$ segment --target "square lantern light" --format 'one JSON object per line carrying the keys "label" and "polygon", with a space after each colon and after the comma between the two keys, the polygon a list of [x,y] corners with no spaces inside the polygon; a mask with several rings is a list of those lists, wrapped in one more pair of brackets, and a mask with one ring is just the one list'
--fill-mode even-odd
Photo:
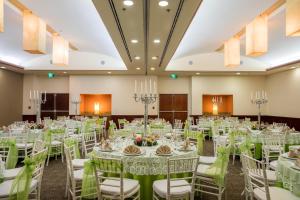
{"label": "square lantern light", "polygon": [[228,40],[224,43],[224,64],[226,67],[230,67],[239,66],[240,64],[240,40],[238,37],[234,37]]}
{"label": "square lantern light", "polygon": [[257,17],[251,22],[251,23],[246,26],[246,55],[249,56],[259,56],[267,52],[268,48],[268,16],[266,15],[261,15]]}
{"label": "square lantern light", "polygon": [[23,49],[28,52],[34,54],[44,54],[46,51],[46,23],[41,19],[32,13],[31,11],[25,10],[23,13]]}
{"label": "square lantern light", "polygon": [[53,37],[53,42],[52,63],[55,65],[61,66],[65,66],[68,65],[69,61],[69,42],[62,37],[57,34],[54,34]]}
{"label": "square lantern light", "polygon": [[300,36],[300,0],[286,0],[286,35],[289,36]]}
{"label": "square lantern light", "polygon": [[4,0],[0,0],[0,32],[4,32]]}

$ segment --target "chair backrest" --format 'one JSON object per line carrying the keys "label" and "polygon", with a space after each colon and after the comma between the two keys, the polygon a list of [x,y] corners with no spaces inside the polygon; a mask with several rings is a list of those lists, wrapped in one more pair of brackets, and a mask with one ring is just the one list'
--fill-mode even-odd
{"label": "chair backrest", "polygon": [[[94,171],[95,173],[96,179],[97,193],[98,199],[102,199],[101,189],[100,188],[104,186],[107,187],[112,187],[120,191],[120,197],[114,197],[117,199],[124,199],[124,176],[123,161],[120,159],[106,158],[94,156],[93,158],[95,165]],[[121,180],[119,185],[115,185],[105,184],[103,180],[113,178],[109,176],[112,174],[114,175],[113,179],[120,178],[117,180]]]}
{"label": "chair backrest", "polygon": [[35,140],[34,144],[33,145],[32,154],[35,154],[41,151],[46,148],[46,143],[42,140]]}
{"label": "chair backrest", "polygon": [[65,145],[64,146],[64,150],[66,158],[67,167],[67,171],[68,175],[67,177],[69,180],[67,182],[71,183],[72,191],[75,191],[76,184],[75,183],[74,172],[74,168],[72,162],[72,161],[74,158],[75,150],[74,146],[68,147]]}
{"label": "chair backrest", "polygon": [[271,134],[273,135],[268,135],[264,137],[263,136],[262,142],[264,147],[267,146],[272,146],[283,147],[284,145],[284,135],[279,135]]}
{"label": "chair backrest", "polygon": [[213,138],[214,146],[214,155],[217,156],[217,151],[218,147],[224,146],[223,147],[227,146],[228,142],[228,137],[226,136],[221,136],[219,135]]}
{"label": "chair backrest", "polygon": [[5,163],[6,162],[8,155],[10,147],[11,147],[9,143],[10,143],[9,141],[13,140],[16,138],[8,137],[1,137],[0,140],[0,154],[2,155],[2,159]]}
{"label": "chair backrest", "polygon": [[33,172],[33,178],[37,180],[38,180],[39,183],[41,183],[44,169],[46,157],[47,155],[47,148],[42,149],[44,150],[38,151],[38,152],[31,155],[31,158],[36,161],[35,166],[35,168]]}
{"label": "chair backrest", "polygon": [[83,144],[85,156],[92,151],[93,151],[93,149],[97,142],[97,139],[96,132],[91,132],[87,133],[84,133],[82,137],[83,137]]}
{"label": "chair backrest", "polygon": [[[195,181],[197,168],[199,163],[199,157],[193,157],[191,158],[182,158],[168,159],[167,166],[167,199],[169,199],[170,198],[171,190],[176,189],[176,187],[192,186],[192,194],[194,191]],[[171,182],[176,180],[187,180],[189,184],[186,184],[172,185]],[[179,174],[182,173],[186,173],[191,175],[188,175],[183,178],[173,178],[172,174],[173,175],[175,174]]]}
{"label": "chair backrest", "polygon": [[247,155],[243,154],[241,156],[243,171],[245,176],[248,176],[244,179],[249,183],[245,184],[250,187],[250,191],[253,192],[254,189],[257,188],[263,192],[266,196],[266,200],[270,200],[270,194],[268,185],[268,181],[266,171],[266,166],[264,162],[262,161],[257,160]]}

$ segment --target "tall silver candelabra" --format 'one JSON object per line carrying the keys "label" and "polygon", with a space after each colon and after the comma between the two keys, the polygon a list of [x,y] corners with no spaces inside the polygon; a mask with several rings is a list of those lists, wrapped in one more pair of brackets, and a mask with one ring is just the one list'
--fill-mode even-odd
{"label": "tall silver candelabra", "polygon": [[268,103],[267,93],[264,91],[257,91],[256,90],[255,95],[254,97],[252,93],[251,94],[251,103],[256,105],[258,108],[258,119],[259,129],[261,126],[261,106]]}
{"label": "tall silver candelabra", "polygon": [[46,103],[47,99],[46,98],[46,90],[44,93],[44,99],[42,96],[43,92],[37,90],[33,90],[33,94],[31,90],[30,89],[30,95],[29,99],[31,103],[33,103],[36,108],[36,122],[39,123],[41,122],[41,105]]}
{"label": "tall silver candelabra", "polygon": [[75,105],[75,115],[78,115],[77,108],[78,110],[78,106],[81,102],[80,99],[75,99],[70,102]]}
{"label": "tall silver candelabra", "polygon": [[[134,97],[135,102],[142,102],[140,103],[144,104],[144,129],[143,136],[147,134],[148,115],[148,105],[156,102],[158,98],[157,94],[155,93],[156,89],[156,83],[154,80],[152,83],[151,78],[149,82],[148,81],[146,78],[143,86],[143,81],[140,82],[141,86],[140,92],[138,95],[137,90],[137,81],[135,81],[135,91],[133,99]],[[152,91],[153,88],[153,93]]]}

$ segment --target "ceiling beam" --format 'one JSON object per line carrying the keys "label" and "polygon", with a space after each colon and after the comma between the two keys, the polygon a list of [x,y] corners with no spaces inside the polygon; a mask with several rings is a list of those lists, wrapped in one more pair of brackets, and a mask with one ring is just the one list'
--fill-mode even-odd
{"label": "ceiling beam", "polygon": [[[286,3],[286,0],[277,0],[273,5],[260,14],[261,15],[265,15],[269,16],[274,12],[277,10]],[[244,34],[245,36],[246,28],[247,27],[243,27],[241,30],[234,35],[232,36],[234,37],[241,38]],[[224,47],[224,45],[223,43],[220,47],[215,50],[215,51],[220,52],[218,51],[223,51]]]}
{"label": "ceiling beam", "polygon": [[[17,0],[8,0],[8,2],[9,2],[14,6],[22,13],[26,10],[32,11],[23,4]],[[52,35],[56,34],[60,35],[59,34],[58,32],[53,29],[55,28],[53,28],[47,24],[46,29],[47,29],[47,33],[48,32]],[[70,43],[69,42],[69,46],[72,50],[77,51],[78,51],[78,48],[74,45]]]}

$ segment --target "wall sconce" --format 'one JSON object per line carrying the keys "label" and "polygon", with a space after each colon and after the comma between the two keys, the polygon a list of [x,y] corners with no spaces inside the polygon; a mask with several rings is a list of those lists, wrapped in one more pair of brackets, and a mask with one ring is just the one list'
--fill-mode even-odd
{"label": "wall sconce", "polygon": [[213,115],[218,115],[218,105],[217,104],[213,104]]}
{"label": "wall sconce", "polygon": [[100,105],[97,101],[95,104],[94,102],[94,114],[99,115],[100,113]]}

